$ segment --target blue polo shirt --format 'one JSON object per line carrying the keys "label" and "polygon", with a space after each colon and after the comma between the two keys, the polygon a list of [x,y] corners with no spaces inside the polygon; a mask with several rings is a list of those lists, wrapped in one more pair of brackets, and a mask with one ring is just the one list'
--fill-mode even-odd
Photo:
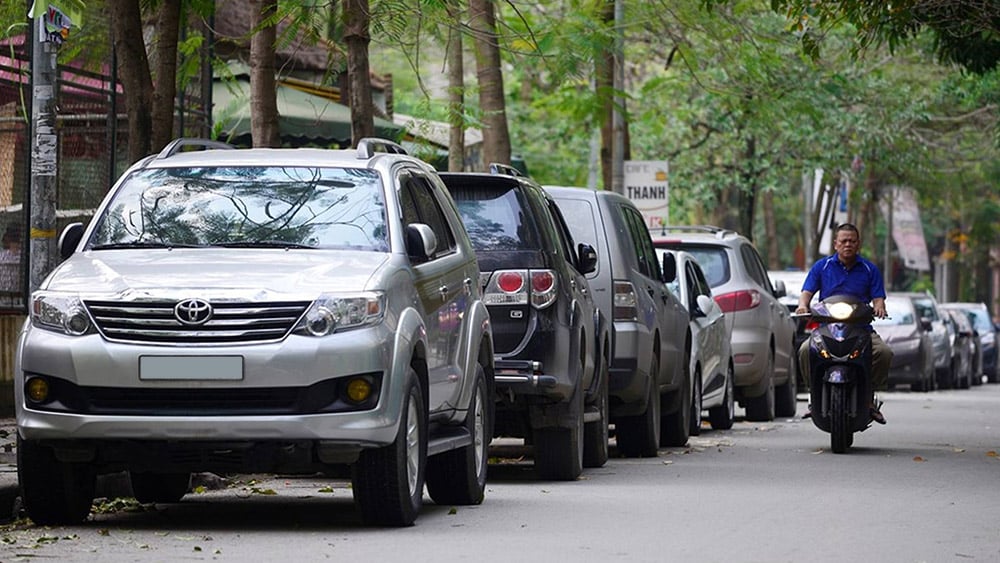
{"label": "blue polo shirt", "polygon": [[832,295],[846,294],[856,297],[866,303],[870,302],[875,298],[886,298],[882,275],[875,264],[859,255],[853,266],[849,270],[838,259],[837,255],[833,254],[816,262],[809,271],[801,290],[816,293],[818,289],[820,301]]}

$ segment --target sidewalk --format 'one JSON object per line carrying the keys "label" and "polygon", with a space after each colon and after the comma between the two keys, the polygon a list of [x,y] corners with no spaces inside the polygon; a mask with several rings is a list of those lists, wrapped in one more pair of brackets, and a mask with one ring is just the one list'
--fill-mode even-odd
{"label": "sidewalk", "polygon": [[14,418],[0,418],[0,522],[5,522],[15,519],[18,515],[20,494],[17,473],[16,444],[16,423]]}

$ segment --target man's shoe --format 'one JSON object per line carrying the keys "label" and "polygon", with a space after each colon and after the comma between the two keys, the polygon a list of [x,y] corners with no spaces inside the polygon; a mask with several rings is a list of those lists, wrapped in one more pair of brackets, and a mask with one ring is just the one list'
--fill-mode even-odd
{"label": "man's shoe", "polygon": [[870,407],[870,416],[873,421],[879,424],[884,425],[886,424],[886,420],[884,416],[879,410],[880,402],[879,406],[874,406]]}
{"label": "man's shoe", "polygon": [[806,411],[801,417],[803,419],[810,419],[812,415],[811,410],[811,405],[808,405]]}

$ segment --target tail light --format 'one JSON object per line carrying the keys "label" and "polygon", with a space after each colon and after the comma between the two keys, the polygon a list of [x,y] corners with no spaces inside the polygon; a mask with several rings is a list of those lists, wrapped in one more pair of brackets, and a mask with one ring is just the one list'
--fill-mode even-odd
{"label": "tail light", "polygon": [[813,332],[814,330],[818,328],[820,323],[816,321],[811,321],[811,320],[806,323],[804,328],[804,332],[809,333]]}
{"label": "tail light", "polygon": [[636,294],[633,284],[627,281],[614,281],[613,309],[613,321],[634,321],[638,319]]}
{"label": "tail light", "polygon": [[550,270],[502,270],[483,275],[488,279],[484,289],[484,302],[488,305],[525,305],[530,301],[531,305],[539,309],[549,306],[557,299],[557,285],[554,272]]}
{"label": "tail light", "polygon": [[730,313],[739,311],[752,309],[760,305],[761,301],[761,296],[759,292],[751,289],[752,290],[742,290],[715,296],[715,301],[717,302],[724,313]]}

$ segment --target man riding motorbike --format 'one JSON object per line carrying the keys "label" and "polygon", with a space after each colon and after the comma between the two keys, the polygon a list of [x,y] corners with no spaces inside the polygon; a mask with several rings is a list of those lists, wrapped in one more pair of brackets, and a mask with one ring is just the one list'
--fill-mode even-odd
{"label": "man riding motorbike", "polygon": [[[881,272],[875,264],[860,255],[860,232],[853,224],[845,223],[838,226],[834,234],[834,254],[820,259],[809,270],[800,295],[796,314],[808,314],[811,298],[818,291],[820,300],[832,295],[851,295],[865,302],[871,302],[875,318],[886,318],[885,299],[886,295]],[[875,392],[887,389],[889,370],[893,353],[871,326],[872,357],[872,385]],[[800,345],[799,354],[800,365],[807,387],[809,383],[809,339]],[[886,420],[879,409],[879,405],[873,395],[869,404],[872,420],[880,424],[885,424]],[[803,417],[811,417],[811,408]]]}

